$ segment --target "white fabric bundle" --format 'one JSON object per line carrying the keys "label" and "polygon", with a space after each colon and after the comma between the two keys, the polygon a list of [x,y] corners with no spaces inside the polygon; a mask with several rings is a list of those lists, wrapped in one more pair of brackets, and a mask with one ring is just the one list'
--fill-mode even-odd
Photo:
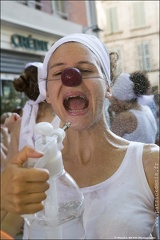
{"label": "white fabric bundle", "polygon": [[115,82],[112,88],[112,95],[117,99],[122,101],[126,101],[130,100],[135,99],[137,98],[136,94],[134,92],[133,87],[134,89],[134,84],[130,79],[130,75],[127,73],[121,73],[117,78],[115,81]]}
{"label": "white fabric bundle", "polygon": [[53,53],[58,47],[64,43],[71,42],[76,42],[84,44],[87,47],[94,53],[99,60],[102,67],[105,75],[107,79],[108,83],[109,86],[110,84],[110,60],[108,52],[104,44],[96,37],[92,35],[79,33],[74,33],[76,34],[71,34],[64,37],[60,39],[56,42],[54,44],[50,49],[46,55],[44,59],[43,68],[44,66],[43,71],[44,75],[43,76],[45,80],[47,77],[47,68],[49,60]]}
{"label": "white fabric bundle", "polygon": [[45,83],[46,82],[42,81],[43,73],[43,64],[39,62],[32,62],[34,63],[29,63],[24,67],[26,68],[29,66],[36,66],[38,71],[38,77],[37,82],[39,89],[40,94],[36,100],[37,101],[29,100],[27,101],[23,109],[23,113],[21,123],[20,135],[19,142],[19,150],[21,150],[26,144],[32,146],[34,146],[34,140],[33,138],[34,134],[33,130],[36,123],[36,119],[39,106],[39,103],[45,100],[46,98]]}

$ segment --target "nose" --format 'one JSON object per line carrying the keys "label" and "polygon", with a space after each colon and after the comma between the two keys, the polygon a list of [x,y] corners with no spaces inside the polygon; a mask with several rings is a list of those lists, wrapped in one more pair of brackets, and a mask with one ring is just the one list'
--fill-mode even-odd
{"label": "nose", "polygon": [[80,70],[76,68],[68,68],[64,69],[61,75],[61,78],[62,82],[65,86],[74,87],[80,85],[82,81],[82,76]]}

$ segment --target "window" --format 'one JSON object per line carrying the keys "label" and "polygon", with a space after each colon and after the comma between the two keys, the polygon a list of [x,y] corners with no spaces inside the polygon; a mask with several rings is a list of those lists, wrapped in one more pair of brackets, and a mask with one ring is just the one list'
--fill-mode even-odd
{"label": "window", "polygon": [[114,33],[118,32],[118,24],[117,13],[117,9],[116,7],[112,7],[112,8],[107,9],[107,33],[111,34]]}
{"label": "window", "polygon": [[60,16],[65,19],[67,19],[68,15],[66,12],[66,3],[67,5],[66,1],[58,0],[54,1],[52,1],[52,2],[54,13]]}
{"label": "window", "polygon": [[148,42],[144,42],[140,44],[139,43],[138,48],[139,64],[140,70],[150,71],[151,69],[151,59],[150,48],[150,44]]}
{"label": "window", "polygon": [[134,2],[133,5],[133,17],[134,21],[133,23],[133,27],[136,28],[144,27],[145,25],[145,15],[144,2]]}
{"label": "window", "polygon": [[21,0],[23,1],[19,0],[21,1],[16,1],[22,4],[26,5],[32,8],[39,9],[40,10],[42,6],[42,4],[40,0]]}

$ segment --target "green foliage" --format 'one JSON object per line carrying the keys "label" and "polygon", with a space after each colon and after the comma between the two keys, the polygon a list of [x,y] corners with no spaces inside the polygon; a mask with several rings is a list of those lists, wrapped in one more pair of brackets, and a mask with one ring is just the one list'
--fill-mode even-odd
{"label": "green foliage", "polygon": [[28,100],[26,96],[22,97],[22,94],[21,94],[17,92],[16,91],[11,83],[9,84],[7,84],[7,89],[8,87],[7,92],[4,86],[3,90],[3,94],[0,98],[1,110],[1,115],[5,112],[11,112],[18,107],[23,107],[26,101]]}

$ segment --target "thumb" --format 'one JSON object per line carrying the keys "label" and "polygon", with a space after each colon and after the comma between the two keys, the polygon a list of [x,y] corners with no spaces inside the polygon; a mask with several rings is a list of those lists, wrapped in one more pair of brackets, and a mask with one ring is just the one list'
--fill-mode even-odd
{"label": "thumb", "polygon": [[29,158],[39,158],[43,156],[44,154],[41,152],[36,150],[32,147],[28,146],[25,146],[22,150],[18,152],[18,153],[11,161],[11,163],[15,164],[19,166],[23,166],[23,165],[28,159]]}

